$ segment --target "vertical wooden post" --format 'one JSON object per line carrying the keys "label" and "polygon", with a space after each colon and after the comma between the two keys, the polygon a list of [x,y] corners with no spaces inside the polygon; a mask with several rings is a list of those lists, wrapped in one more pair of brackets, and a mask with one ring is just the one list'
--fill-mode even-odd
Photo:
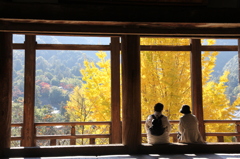
{"label": "vertical wooden post", "polygon": [[218,143],[219,142],[224,142],[224,136],[217,136]]}
{"label": "vertical wooden post", "polygon": [[89,140],[89,144],[91,144],[95,145],[95,138],[90,138]]}
{"label": "vertical wooden post", "polygon": [[141,144],[141,94],[140,92],[141,88],[140,81],[140,37],[135,35],[123,35],[122,38],[122,119],[122,128],[123,132],[122,136],[123,144],[127,146],[130,153],[137,153],[138,149]]}
{"label": "vertical wooden post", "polygon": [[[236,130],[239,135],[240,132],[240,122],[236,122]],[[236,136],[237,140],[237,142],[240,142],[240,136]]]}
{"label": "vertical wooden post", "polygon": [[204,139],[206,139],[205,135],[205,131],[203,113],[202,92],[202,74],[201,55],[201,40],[199,39],[192,39],[191,42],[191,88],[192,104],[192,108],[193,114],[195,114],[199,122],[199,130]]}
{"label": "vertical wooden post", "polygon": [[23,133],[23,146],[28,147],[34,146],[35,145],[34,140],[34,108],[35,88],[35,73],[36,53],[35,47],[36,43],[36,36],[34,35],[26,35],[25,38],[25,77],[24,96],[24,114]]}
{"label": "vertical wooden post", "polygon": [[[71,136],[75,136],[76,134],[75,125],[72,125],[71,130]],[[76,139],[70,139],[70,145],[76,145]]]}
{"label": "vertical wooden post", "polygon": [[57,139],[50,139],[50,146],[56,146],[57,143]]}
{"label": "vertical wooden post", "polygon": [[239,69],[238,74],[238,82],[240,85],[240,39],[238,39],[238,71]]}
{"label": "vertical wooden post", "polygon": [[4,153],[4,149],[9,148],[10,148],[11,130],[11,123],[12,103],[12,55],[12,34],[10,33],[0,33],[0,76],[1,80],[0,85],[1,90],[0,93],[0,158],[3,157]]}
{"label": "vertical wooden post", "polygon": [[112,37],[110,47],[111,45],[111,122],[111,134],[110,143],[121,143],[122,140],[121,139],[122,134],[120,116],[120,48],[119,37]]}

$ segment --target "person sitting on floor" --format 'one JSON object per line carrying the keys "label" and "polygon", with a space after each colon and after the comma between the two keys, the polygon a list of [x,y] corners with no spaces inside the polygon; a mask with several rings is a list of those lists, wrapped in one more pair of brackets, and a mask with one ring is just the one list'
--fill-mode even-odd
{"label": "person sitting on floor", "polygon": [[180,118],[179,127],[180,134],[179,137],[179,142],[184,143],[205,143],[205,142],[202,137],[199,131],[198,126],[198,121],[195,115],[191,114],[190,107],[187,105],[183,105],[180,111],[180,113],[185,114]]}
{"label": "person sitting on floor", "polygon": [[[157,103],[154,107],[154,114],[148,116],[146,121],[145,123],[145,127],[147,135],[147,140],[149,144],[158,144],[169,143],[169,134],[171,130],[171,126],[169,122],[167,117],[163,115],[162,116],[162,112],[164,105],[161,103]],[[158,130],[160,131],[158,135],[158,133],[153,135],[151,131],[151,130],[153,127],[154,122],[155,122],[159,121],[161,125],[157,127],[160,129],[161,129],[162,126],[162,130]]]}

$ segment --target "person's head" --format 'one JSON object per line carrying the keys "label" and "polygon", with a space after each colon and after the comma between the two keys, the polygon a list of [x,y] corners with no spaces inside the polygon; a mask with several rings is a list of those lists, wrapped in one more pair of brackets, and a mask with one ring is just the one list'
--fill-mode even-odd
{"label": "person's head", "polygon": [[191,107],[187,105],[183,105],[181,109],[180,108],[180,113],[186,114],[190,114],[191,113],[190,108]]}
{"label": "person's head", "polygon": [[164,105],[161,103],[157,103],[156,105],[155,103],[154,110],[154,111],[158,112],[162,112]]}

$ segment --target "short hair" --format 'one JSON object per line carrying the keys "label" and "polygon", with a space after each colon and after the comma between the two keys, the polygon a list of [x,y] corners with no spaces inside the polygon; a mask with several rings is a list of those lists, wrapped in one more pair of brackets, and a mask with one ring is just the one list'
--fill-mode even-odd
{"label": "short hair", "polygon": [[154,111],[161,112],[163,109],[164,105],[161,103],[157,103],[156,105],[155,103],[154,110]]}

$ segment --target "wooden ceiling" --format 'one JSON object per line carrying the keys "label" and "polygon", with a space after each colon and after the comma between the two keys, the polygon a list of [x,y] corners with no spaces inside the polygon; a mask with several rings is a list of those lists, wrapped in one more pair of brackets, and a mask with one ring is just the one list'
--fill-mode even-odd
{"label": "wooden ceiling", "polygon": [[125,34],[149,36],[153,36],[194,37],[233,37],[235,38],[240,36],[240,11],[238,3],[233,0],[228,1],[233,1],[237,4],[222,4],[219,8],[219,5],[210,5],[206,3],[206,0],[198,0],[194,1],[186,0],[181,0],[176,3],[176,0],[172,0],[166,3],[166,0],[124,0],[117,1],[109,0],[51,0],[47,1],[41,0],[13,0],[11,3],[4,0],[0,0],[0,31],[5,32],[36,34],[50,34],[83,35],[106,35],[117,36]]}

